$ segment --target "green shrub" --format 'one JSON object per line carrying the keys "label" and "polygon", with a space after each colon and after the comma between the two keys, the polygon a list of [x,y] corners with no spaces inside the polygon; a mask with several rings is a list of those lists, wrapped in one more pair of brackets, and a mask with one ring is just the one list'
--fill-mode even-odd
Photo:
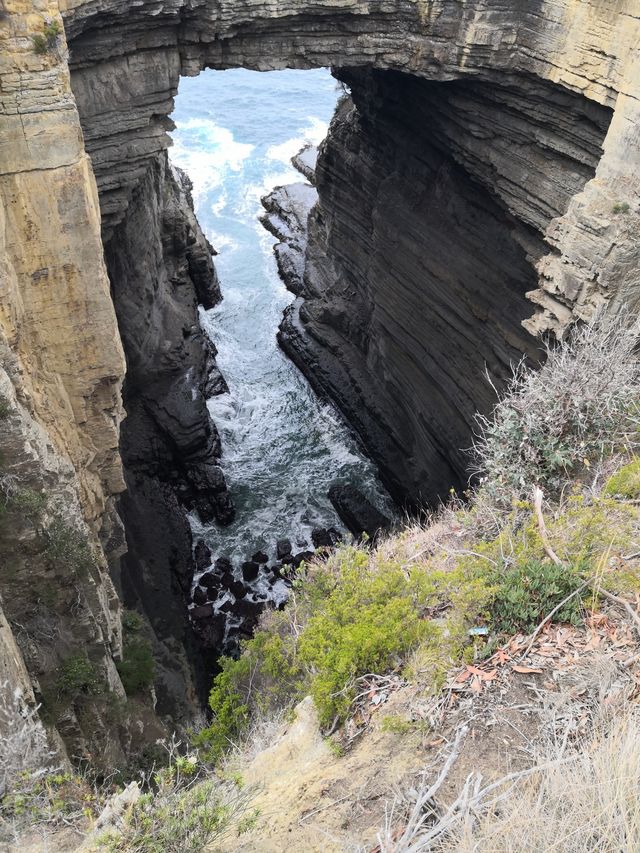
{"label": "green shrub", "polygon": [[145,622],[142,616],[134,611],[125,610],[122,616],[123,634],[123,660],[117,663],[117,668],[126,693],[130,696],[140,693],[150,688],[153,683],[155,672],[155,665],[150,641],[140,633],[145,629]]}
{"label": "green shrub", "polygon": [[103,692],[104,686],[97,673],[96,669],[84,653],[80,652],[66,658],[58,669],[58,675],[56,679],[56,686],[59,697],[72,701],[80,695],[96,695]]}
{"label": "green shrub", "polygon": [[43,24],[43,33],[34,35],[32,38],[33,48],[36,54],[41,55],[45,55],[54,49],[57,45],[58,39],[61,34],[61,29],[58,21],[54,19]]}
{"label": "green shrub", "polygon": [[623,213],[624,214],[628,213],[630,209],[630,205],[626,202],[618,202],[613,205],[612,212],[615,214]]}
{"label": "green shrub", "polygon": [[145,621],[142,615],[132,610],[124,610],[122,614],[122,626],[125,634],[134,634],[144,629],[145,625]]}
{"label": "green shrub", "polygon": [[18,513],[35,522],[39,520],[46,509],[47,503],[47,498],[44,493],[29,489],[21,489],[12,497],[9,503],[9,507],[11,511]]}
{"label": "green shrub", "polygon": [[[220,783],[215,780],[207,780],[193,787],[176,791],[144,794],[133,807],[123,824],[121,832],[106,834],[98,839],[99,849],[118,853],[200,853],[224,833],[233,819],[241,814],[240,807],[224,799],[220,793]],[[251,827],[251,822],[245,819],[244,832]]]}
{"label": "green shrub", "polygon": [[35,53],[39,55],[43,55],[47,54],[49,49],[47,40],[43,34],[37,34],[32,37],[33,48]]}
{"label": "green shrub", "polygon": [[635,499],[640,498],[640,458],[624,466],[609,479],[604,490],[605,494],[613,497],[618,496],[627,499]]}
{"label": "green shrub", "polygon": [[57,516],[51,523],[45,532],[46,546],[44,556],[52,568],[65,575],[72,574],[83,579],[97,570],[96,559],[84,533],[72,527]]}
{"label": "green shrub", "polygon": [[[402,669],[411,653],[418,650],[433,663],[433,677],[461,654],[467,641],[466,622],[476,617],[490,598],[490,587],[476,574],[417,567],[409,570],[391,561],[375,566],[368,551],[343,547],[324,564],[313,566],[305,577],[294,585],[295,597],[285,611],[270,613],[253,639],[245,643],[239,659],[222,658],[220,674],[215,678],[209,701],[213,714],[213,724],[198,736],[201,744],[206,745],[213,759],[238,740],[254,712],[266,713],[289,706],[310,692],[314,699],[323,728],[346,717],[357,688],[357,678],[367,673]],[[452,611],[439,624],[429,618],[431,608],[441,606]]]}
{"label": "green shrub", "polygon": [[[499,573],[492,613],[495,626],[498,630],[507,633],[522,631],[526,633],[533,631],[548,614],[569,595],[579,589],[583,581],[581,574],[573,569],[557,565],[549,561],[531,560],[505,569]],[[581,599],[576,593],[554,616],[555,621],[579,624],[582,618]]]}

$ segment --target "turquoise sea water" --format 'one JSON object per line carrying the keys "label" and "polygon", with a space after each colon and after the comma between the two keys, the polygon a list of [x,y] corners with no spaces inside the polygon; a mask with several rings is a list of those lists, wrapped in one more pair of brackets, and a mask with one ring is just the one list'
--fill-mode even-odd
{"label": "turquoise sea water", "polygon": [[293,299],[278,277],[272,249],[275,239],[259,224],[260,197],[278,185],[305,179],[291,167],[290,158],[307,142],[319,143],[325,134],[338,97],[335,81],[325,69],[309,71],[290,70],[262,73],[240,70],[203,72],[199,77],[182,79],[173,117],[176,123],[171,160],[186,171],[193,182],[195,209],[206,235],[219,253],[215,260],[224,300],[217,308],[202,313],[203,325],[218,349],[218,362],[230,388],[229,393],[211,399],[208,406],[222,438],[222,465],[238,512],[230,527],[203,527],[193,520],[195,532],[207,541],[216,557],[222,554],[242,559],[262,547],[271,553],[277,538],[288,536],[300,550],[309,542],[312,526],[341,526],[326,495],[332,481],[352,482],[381,508],[391,508],[374,469],[333,407],[317,399],[302,376],[277,347],[276,332],[284,307]]}

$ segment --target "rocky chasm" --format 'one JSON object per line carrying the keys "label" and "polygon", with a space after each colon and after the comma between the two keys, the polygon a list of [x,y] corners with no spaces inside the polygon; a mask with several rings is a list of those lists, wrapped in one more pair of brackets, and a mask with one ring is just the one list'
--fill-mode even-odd
{"label": "rocky chasm", "polygon": [[[124,694],[115,663],[121,659],[121,600],[145,613],[158,667],[155,682],[158,714],[187,720],[197,706],[207,676],[186,616],[186,596],[193,567],[185,507],[223,521],[233,511],[220,465],[218,438],[203,401],[221,381],[198,322],[197,305],[219,298],[208,247],[190,208],[188,183],[167,166],[169,118],[179,78],[209,68],[332,67],[350,92],[335,117],[316,170],[318,201],[309,220],[308,243],[296,285],[300,296],[283,321],[281,344],[317,387],[333,398],[355,426],[397,498],[415,505],[464,480],[472,413],[492,404],[484,368],[499,383],[522,352],[535,359],[537,334],[555,333],[605,307],[611,314],[637,310],[639,54],[640,14],[634,1],[544,0],[537,2],[359,2],[210,3],[203,0],[3,0],[0,10],[0,321],[2,481],[48,497],[38,517],[14,511],[3,532],[0,594],[13,641],[3,650],[5,670],[23,681],[25,698],[50,696],[59,668],[81,648],[110,695]],[[89,708],[73,700],[51,720],[72,755],[128,751],[135,716],[153,737],[157,724],[154,714],[131,706],[125,721],[113,722],[102,698]],[[88,570],[71,576],[47,556],[48,532],[59,515],[91,541],[95,556]],[[61,28],[44,52],[35,52],[33,39],[52,20]]]}

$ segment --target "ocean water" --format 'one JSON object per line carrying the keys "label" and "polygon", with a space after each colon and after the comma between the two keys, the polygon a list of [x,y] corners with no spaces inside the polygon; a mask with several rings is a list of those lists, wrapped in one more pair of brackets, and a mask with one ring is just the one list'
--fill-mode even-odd
{"label": "ocean water", "polygon": [[264,212],[259,198],[278,185],[305,180],[290,164],[290,158],[308,142],[319,143],[324,137],[339,94],[327,69],[307,71],[288,70],[263,73],[244,70],[204,71],[199,77],[182,79],[173,117],[176,123],[170,159],[188,173],[193,183],[196,212],[207,237],[219,254],[215,260],[223,295],[222,304],[201,314],[202,325],[218,349],[218,363],[228,383],[229,393],[212,398],[207,405],[222,438],[222,464],[237,510],[236,519],[229,527],[203,526],[193,517],[194,533],[208,543],[214,554],[244,560],[260,548],[272,554],[277,538],[288,537],[299,551],[309,544],[312,527],[342,527],[326,495],[332,482],[352,482],[380,508],[391,514],[392,506],[377,477],[373,464],[367,460],[337,411],[316,397],[303,377],[277,346],[276,333],[285,306],[293,299],[280,280],[272,250],[276,239],[264,229],[257,218]]}

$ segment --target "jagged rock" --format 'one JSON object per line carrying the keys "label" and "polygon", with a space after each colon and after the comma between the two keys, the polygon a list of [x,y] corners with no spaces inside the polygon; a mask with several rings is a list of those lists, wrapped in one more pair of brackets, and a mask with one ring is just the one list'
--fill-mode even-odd
{"label": "jagged rock", "polygon": [[292,545],[289,539],[279,539],[276,545],[276,553],[278,561],[282,562],[286,562],[291,558],[292,554]]}
{"label": "jagged rock", "polygon": [[206,604],[209,599],[207,593],[207,589],[204,589],[200,586],[196,586],[193,592],[193,600],[194,604],[200,606]]}
{"label": "jagged rock", "polygon": [[340,518],[350,532],[357,537],[367,534],[370,539],[374,539],[380,532],[388,529],[391,524],[390,520],[383,515],[358,489],[351,485],[343,485],[333,484],[328,493],[329,498]]}
{"label": "jagged rock", "polygon": [[268,555],[262,551],[257,551],[251,558],[252,561],[261,564],[267,564],[269,560]]}
{"label": "jagged rock", "polygon": [[317,199],[317,193],[311,185],[298,183],[276,188],[261,200],[267,212],[261,219],[262,223],[280,242],[273,247],[280,275],[287,288],[297,296],[303,291],[304,259],[307,242],[307,220],[310,212]]}
{"label": "jagged rock", "polygon": [[211,565],[211,552],[208,546],[200,539],[196,544],[194,551],[195,568],[197,572],[201,572]]}
{"label": "jagged rock", "polygon": [[294,167],[313,185],[315,185],[315,171],[318,154],[318,150],[316,146],[312,144],[308,144],[299,152],[293,156],[291,161]]}
{"label": "jagged rock", "polygon": [[242,563],[242,574],[245,581],[249,581],[254,580],[258,577],[260,566],[257,562],[251,561],[246,561]]}

